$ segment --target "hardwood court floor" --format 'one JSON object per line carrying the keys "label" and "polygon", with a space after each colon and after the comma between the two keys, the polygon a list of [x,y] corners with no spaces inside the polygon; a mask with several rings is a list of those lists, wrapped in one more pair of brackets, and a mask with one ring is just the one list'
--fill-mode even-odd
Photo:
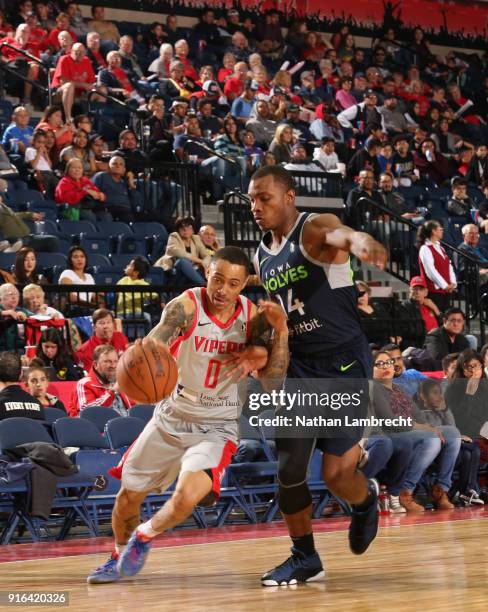
{"label": "hardwood court floor", "polygon": [[[315,520],[316,542],[327,570],[326,581],[303,586],[263,588],[259,583],[260,574],[284,559],[290,545],[281,524],[187,532],[177,532],[159,538],[141,574],[135,578],[108,585],[86,585],[86,576],[93,568],[106,560],[110,542],[107,538],[56,543],[2,547],[0,554],[0,590],[70,591],[70,610],[96,612],[196,611],[269,612],[307,611],[327,609],[368,612],[415,611],[488,610],[488,511],[467,509],[450,512],[428,512],[418,517],[383,517],[379,536],[366,554],[359,557],[350,554],[347,543],[347,521],[341,519]],[[40,610],[22,606],[21,610]],[[42,610],[55,609],[43,606]]]}

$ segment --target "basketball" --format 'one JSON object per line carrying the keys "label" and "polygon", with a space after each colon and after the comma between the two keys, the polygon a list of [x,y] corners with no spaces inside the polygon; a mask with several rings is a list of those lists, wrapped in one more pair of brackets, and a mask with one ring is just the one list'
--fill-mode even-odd
{"label": "basketball", "polygon": [[140,403],[156,403],[169,395],[176,385],[178,374],[178,368],[176,362],[164,345],[152,339],[145,338],[141,343],[137,343],[129,347],[122,355],[117,366],[117,381],[120,391],[124,392],[132,399]]}

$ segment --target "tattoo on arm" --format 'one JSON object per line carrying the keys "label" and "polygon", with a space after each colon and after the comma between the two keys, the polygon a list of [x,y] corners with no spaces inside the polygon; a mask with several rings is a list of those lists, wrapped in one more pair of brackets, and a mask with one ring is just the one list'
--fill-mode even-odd
{"label": "tattoo on arm", "polygon": [[271,334],[272,329],[263,313],[258,313],[251,319],[250,324],[251,331],[250,332],[250,338],[248,342],[249,345],[262,346],[270,348]]}
{"label": "tattoo on arm", "polygon": [[266,367],[259,371],[259,378],[265,391],[270,391],[281,387],[288,368],[289,360],[288,334],[275,334],[271,341],[270,352]]}
{"label": "tattoo on arm", "polygon": [[174,301],[165,307],[160,323],[150,332],[149,336],[166,344],[169,345],[180,335],[180,333],[190,327],[193,321],[193,315],[186,312],[182,303],[178,301]]}

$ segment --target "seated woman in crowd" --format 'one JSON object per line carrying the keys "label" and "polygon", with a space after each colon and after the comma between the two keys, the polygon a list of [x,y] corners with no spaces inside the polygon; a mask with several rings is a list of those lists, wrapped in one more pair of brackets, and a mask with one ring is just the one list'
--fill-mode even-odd
{"label": "seated woman in crowd", "polygon": [[62,108],[55,105],[51,105],[46,108],[36,129],[37,130],[51,130],[54,132],[56,140],[56,146],[59,152],[64,147],[71,143],[73,136],[72,126],[63,122]]}
{"label": "seated woman in crowd", "polygon": [[62,149],[59,155],[60,161],[64,167],[69,160],[75,158],[81,160],[83,167],[83,172],[85,176],[92,176],[97,170],[97,168],[94,154],[88,146],[88,135],[84,129],[79,129],[74,133],[72,144]]}
{"label": "seated woman in crowd", "polygon": [[154,265],[162,268],[167,271],[175,270],[179,283],[183,285],[203,286],[206,284],[205,277],[205,273],[210,261],[210,257],[199,235],[195,233],[195,220],[191,217],[180,218],[175,221],[175,232],[170,233],[165,253]]}
{"label": "seated woman in crowd", "polygon": [[[68,268],[62,272],[59,278],[59,283],[63,285],[95,285],[95,281],[92,275],[86,272],[87,264],[87,256],[85,250],[79,246],[72,246],[68,253]],[[68,316],[83,316],[88,315],[97,308],[97,297],[95,293],[91,292],[73,292],[69,294],[69,306],[67,309]]]}
{"label": "seated woman in crowd", "polygon": [[224,133],[218,136],[214,143],[214,150],[218,153],[222,154],[234,160],[236,163],[231,163],[219,158],[216,163],[216,168],[219,175],[223,177],[225,187],[230,190],[242,187],[246,190],[248,181],[247,176],[247,165],[244,147],[239,140],[237,123],[233,117],[229,116],[224,119]]}
{"label": "seated woman in crowd", "polygon": [[280,124],[276,129],[274,137],[270,145],[269,150],[274,156],[277,164],[289,162],[291,159],[291,155],[293,140],[293,131],[290,125],[284,124]]}
{"label": "seated woman in crowd", "polygon": [[78,158],[72,158],[67,163],[64,177],[60,180],[56,188],[55,195],[55,199],[58,204],[66,204],[70,205],[66,209],[61,211],[61,215],[65,218],[73,220],[81,219],[90,221],[94,223],[98,221],[111,221],[112,217],[107,211],[105,206],[106,196],[90,179],[83,175],[83,164]]}
{"label": "seated woman in crowd", "polygon": [[54,381],[76,381],[83,377],[83,371],[80,367],[76,365],[74,360],[68,349],[62,333],[56,329],[50,328],[44,330],[41,335],[40,340],[36,347],[35,360],[36,365],[42,364],[43,368],[47,369],[50,379]]}
{"label": "seated woman in crowd", "polygon": [[[478,493],[478,472],[480,460],[480,448],[469,436],[461,435],[461,447],[456,464],[456,468],[459,473],[459,478],[455,485],[456,494],[453,496],[453,500],[462,502],[466,505],[485,505]],[[417,403],[420,409],[415,415],[418,422],[428,423],[434,427],[441,427],[446,426],[455,427],[456,425],[453,413],[446,405],[442,390],[441,381],[431,379],[422,381],[419,388]]]}
{"label": "seated woman in crowd", "polygon": [[478,440],[481,428],[488,419],[488,380],[483,368],[483,360],[480,354],[471,349],[466,349],[460,353],[457,360],[455,373],[447,388],[445,395],[447,407],[451,409],[459,429],[463,434],[474,440]]}
{"label": "seated woman in crowd", "polygon": [[383,427],[383,433],[392,439],[394,446],[410,449],[411,455],[401,484],[394,489],[389,489],[390,495],[398,496],[398,502],[409,512],[423,512],[425,508],[414,500],[414,492],[426,469],[436,460],[438,468],[435,483],[430,490],[435,508],[445,510],[454,508],[447,496],[452,484],[452,475],[461,444],[459,431],[451,426],[434,427],[426,423],[419,423],[416,418],[417,409],[412,400],[399,386],[393,383],[395,362],[387,351],[378,351],[373,354],[374,364],[374,377],[372,406],[376,416],[383,419],[393,419],[402,417],[411,421],[395,427]]}
{"label": "seated woman in crowd", "polygon": [[23,351],[25,345],[24,334],[19,333],[23,331],[18,323],[24,323],[27,319],[31,312],[26,309],[19,306],[20,296],[19,292],[14,284],[6,283],[0,286],[0,350],[6,350]]}
{"label": "seated woman in crowd", "polygon": [[21,287],[32,283],[36,284],[45,283],[43,276],[36,273],[37,260],[35,250],[29,247],[23,247],[17,252],[14,267],[14,276],[16,284]]}
{"label": "seated woman in crowd", "polygon": [[363,281],[356,281],[356,287],[359,293],[358,298],[358,311],[360,316],[363,329],[369,343],[380,347],[390,342],[400,343],[402,338],[389,336],[388,331],[391,327],[391,318],[383,307],[379,304],[370,302],[371,289],[367,283]]}
{"label": "seated woman in crowd", "polygon": [[49,379],[42,365],[35,360],[34,359],[24,376],[25,384],[28,392],[41,403],[44,408],[51,407],[57,408],[66,412],[66,409],[62,401],[57,397],[47,392],[49,384]]}
{"label": "seated woman in crowd", "polygon": [[22,295],[24,306],[31,312],[33,317],[39,316],[43,318],[48,318],[60,320],[64,320],[64,315],[59,311],[45,303],[45,295],[44,291],[40,285],[32,283],[30,283],[23,288]]}

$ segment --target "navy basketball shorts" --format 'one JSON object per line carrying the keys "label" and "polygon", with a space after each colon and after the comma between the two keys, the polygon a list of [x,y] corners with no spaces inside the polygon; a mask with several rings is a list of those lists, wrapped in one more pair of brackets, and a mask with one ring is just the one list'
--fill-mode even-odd
{"label": "navy basketball shorts", "polygon": [[[333,405],[302,407],[303,412],[312,416],[320,415],[328,420],[340,421],[339,425],[321,426],[316,429],[316,437],[307,433],[307,437],[301,436],[298,428],[296,437],[290,437],[289,432],[285,437],[281,437],[277,429],[277,449],[303,464],[306,469],[315,447],[328,454],[341,456],[357,444],[364,435],[364,426],[352,424],[358,419],[364,419],[367,415],[369,399],[368,379],[372,377],[372,359],[371,350],[365,338],[360,338],[357,342],[330,355],[297,355],[292,352],[285,385],[286,393],[299,391],[307,394],[337,396],[338,393],[351,397],[354,393],[355,402],[348,405],[338,407]],[[281,411],[286,415],[286,410]]]}

